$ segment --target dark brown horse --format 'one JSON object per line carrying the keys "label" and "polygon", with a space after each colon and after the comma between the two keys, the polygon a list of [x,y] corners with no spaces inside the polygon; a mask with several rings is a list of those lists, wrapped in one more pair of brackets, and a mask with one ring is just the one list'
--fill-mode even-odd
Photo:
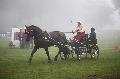
{"label": "dark brown horse", "polygon": [[66,37],[64,33],[59,31],[55,31],[48,33],[45,31],[44,31],[38,27],[33,25],[30,26],[26,26],[26,31],[27,37],[26,41],[29,41],[31,37],[34,37],[34,47],[32,51],[31,55],[28,61],[28,63],[31,63],[32,59],[32,58],[34,54],[37,50],[37,49],[42,48],[44,48],[48,57],[48,62],[52,61],[51,60],[50,56],[49,55],[48,47],[55,45],[59,48],[58,54],[55,56],[54,60],[57,60],[59,53],[60,55],[62,51],[66,60],[67,56],[68,52],[69,54],[69,49],[65,46],[66,40],[67,42]]}

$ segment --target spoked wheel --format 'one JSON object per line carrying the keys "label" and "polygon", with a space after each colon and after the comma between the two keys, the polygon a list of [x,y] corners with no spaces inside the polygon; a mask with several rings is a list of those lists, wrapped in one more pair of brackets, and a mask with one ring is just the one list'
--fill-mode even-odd
{"label": "spoked wheel", "polygon": [[91,50],[91,58],[98,58],[99,56],[99,49],[98,45],[96,45],[92,47]]}
{"label": "spoked wheel", "polygon": [[80,60],[81,60],[81,58],[85,53],[86,48],[84,47],[79,47],[79,50],[77,52],[77,59]]}

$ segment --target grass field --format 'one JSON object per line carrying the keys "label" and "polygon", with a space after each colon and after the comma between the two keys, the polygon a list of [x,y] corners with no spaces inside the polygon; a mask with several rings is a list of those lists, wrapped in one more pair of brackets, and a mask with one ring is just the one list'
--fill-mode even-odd
{"label": "grass field", "polygon": [[[28,64],[27,61],[30,55],[31,51],[31,49],[27,49],[9,48],[8,46],[8,42],[4,41],[0,41],[0,79],[120,79],[120,50],[113,50],[109,48],[106,46],[110,47],[107,43],[107,46],[102,44],[104,43],[100,43],[100,55],[99,59],[94,59],[86,58],[88,59],[82,58],[81,61],[77,61],[76,59],[70,58],[68,61],[60,60],[60,57],[57,62],[53,61],[54,57],[56,54],[58,49],[54,47],[50,47],[49,49],[50,51],[50,55],[52,59],[52,63],[47,63],[47,57],[44,50],[43,49],[39,49],[35,54],[33,58],[32,64]],[[119,44],[118,42],[115,44]],[[112,43],[111,44],[112,46]]]}

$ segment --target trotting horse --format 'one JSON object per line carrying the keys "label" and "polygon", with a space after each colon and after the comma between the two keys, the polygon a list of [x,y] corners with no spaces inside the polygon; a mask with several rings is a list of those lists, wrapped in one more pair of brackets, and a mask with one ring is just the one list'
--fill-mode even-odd
{"label": "trotting horse", "polygon": [[54,59],[56,61],[58,57],[59,53],[60,55],[62,51],[66,60],[67,56],[67,53],[68,55],[69,51],[65,45],[66,40],[67,41],[66,37],[64,33],[59,31],[55,31],[48,33],[45,31],[44,31],[38,27],[33,25],[29,26],[24,25],[26,26],[26,31],[25,32],[27,35],[26,41],[29,41],[31,37],[34,37],[34,47],[32,51],[31,55],[28,61],[28,63],[31,63],[32,59],[32,58],[34,54],[37,50],[37,49],[42,48],[44,48],[48,57],[48,62],[51,62],[51,59],[49,55],[48,47],[55,45],[59,48],[59,50],[57,54]]}

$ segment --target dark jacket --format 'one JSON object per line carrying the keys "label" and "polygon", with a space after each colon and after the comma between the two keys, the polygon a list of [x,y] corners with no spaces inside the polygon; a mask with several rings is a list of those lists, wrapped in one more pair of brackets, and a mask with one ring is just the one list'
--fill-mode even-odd
{"label": "dark jacket", "polygon": [[91,41],[92,44],[96,44],[97,43],[96,34],[95,32],[91,32],[90,34],[89,41]]}

